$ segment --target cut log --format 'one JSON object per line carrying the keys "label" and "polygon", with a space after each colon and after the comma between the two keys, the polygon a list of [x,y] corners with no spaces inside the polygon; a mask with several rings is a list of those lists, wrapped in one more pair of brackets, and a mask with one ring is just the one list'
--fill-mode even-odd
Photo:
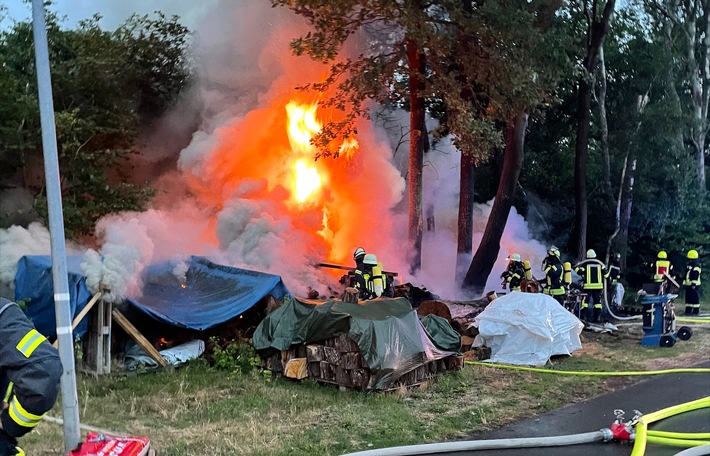
{"label": "cut log", "polygon": [[358,303],[359,297],[359,291],[355,288],[349,287],[345,289],[343,296],[343,301],[350,303]]}
{"label": "cut log", "polygon": [[323,345],[306,345],[307,352],[306,356],[309,362],[322,361],[324,358],[323,349]]}
{"label": "cut log", "polygon": [[452,318],[451,312],[445,303],[441,301],[435,300],[430,300],[428,301],[424,301],[417,309],[417,314],[422,317],[428,315],[432,314],[446,319],[447,321],[451,322]]}
{"label": "cut log", "polygon": [[304,378],[308,377],[307,360],[306,358],[295,358],[288,361],[285,367],[284,372],[284,376],[295,379],[300,380]]}

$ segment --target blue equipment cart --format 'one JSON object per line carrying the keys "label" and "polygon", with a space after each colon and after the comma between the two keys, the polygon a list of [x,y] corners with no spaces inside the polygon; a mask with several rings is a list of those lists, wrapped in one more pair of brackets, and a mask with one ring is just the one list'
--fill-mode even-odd
{"label": "blue equipment cart", "polygon": [[674,294],[662,294],[660,295],[642,295],[639,300],[642,306],[643,324],[644,335],[641,341],[641,346],[672,347],[675,343],[677,338],[684,340],[688,340],[692,335],[692,330],[686,326],[680,327],[676,333],[675,326],[676,319],[672,300],[678,296]]}

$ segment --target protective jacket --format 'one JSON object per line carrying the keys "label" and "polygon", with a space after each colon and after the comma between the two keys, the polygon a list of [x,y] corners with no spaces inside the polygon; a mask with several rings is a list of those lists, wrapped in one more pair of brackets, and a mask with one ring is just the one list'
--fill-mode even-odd
{"label": "protective jacket", "polygon": [[700,273],[701,275],[701,268],[699,262],[696,260],[691,260],[686,267],[686,272],[684,281],[682,285],[689,286],[700,286],[701,284]]}
{"label": "protective jacket", "polygon": [[669,260],[662,259],[658,259],[654,264],[654,282],[659,282],[657,283],[663,282],[664,273],[672,277],[673,267]]}
{"label": "protective jacket", "polygon": [[16,303],[0,298],[0,387],[9,406],[0,413],[3,432],[14,438],[22,436],[32,430],[42,419],[45,413],[54,406],[60,387],[60,378],[63,370],[57,350],[39,333]]}
{"label": "protective jacket", "polygon": [[543,261],[543,270],[546,275],[546,281],[547,285],[544,290],[544,293],[554,296],[562,295],[566,293],[563,284],[564,267],[560,259],[554,255],[548,255]]}
{"label": "protective jacket", "polygon": [[373,274],[373,268],[369,265],[363,265],[363,267],[355,270],[355,275],[354,286],[359,292],[359,297],[364,300],[373,299],[377,297],[375,289],[375,279],[381,279],[383,291],[382,296],[391,297],[393,293],[392,287],[388,280],[387,276],[383,271],[380,275]]}
{"label": "protective jacket", "polygon": [[581,276],[584,280],[583,285],[583,290],[600,290],[604,288],[604,279],[608,277],[608,272],[606,267],[598,261],[592,259],[588,259],[575,266],[575,272]]}
{"label": "protective jacket", "polygon": [[525,271],[524,266],[522,262],[514,261],[510,261],[508,266],[501,276],[504,281],[509,284],[510,291],[521,291],[521,282],[525,275]]}
{"label": "protective jacket", "polygon": [[616,284],[619,280],[621,275],[620,270],[620,266],[616,264],[612,263],[609,267],[608,275],[610,280],[611,284],[616,285]]}

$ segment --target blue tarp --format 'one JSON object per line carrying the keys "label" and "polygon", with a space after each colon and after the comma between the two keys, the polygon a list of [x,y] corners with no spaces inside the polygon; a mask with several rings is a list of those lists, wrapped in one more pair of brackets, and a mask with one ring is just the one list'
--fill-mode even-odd
{"label": "blue tarp", "polygon": [[[220,324],[240,315],[269,294],[282,301],[288,291],[279,276],[215,264],[202,257],[191,257],[185,261],[186,271],[183,278],[178,271],[183,271],[175,260],[149,265],[142,274],[143,288],[141,296],[126,297],[126,300],[131,306],[161,323],[198,330],[204,330]],[[56,336],[51,265],[51,258],[47,256],[25,256],[20,259],[15,280],[15,301],[24,301],[27,305],[26,313],[32,320],[39,331],[47,337]],[[70,256],[67,261],[72,312],[73,317],[84,308],[92,296],[87,287],[81,266],[83,258]],[[86,331],[87,317],[74,331],[80,338]]]}
{"label": "blue tarp", "polygon": [[143,284],[142,297],[128,297],[126,302],[160,322],[197,330],[205,330],[238,316],[253,306],[267,295],[272,295],[277,299],[282,300],[288,291],[279,276],[270,274],[215,264],[204,258],[192,256],[186,262],[188,268],[182,278],[179,266],[175,261],[168,261],[152,265],[146,268],[142,276]]}
{"label": "blue tarp", "polygon": [[[25,312],[40,333],[49,338],[56,338],[56,322],[52,273],[51,256],[23,256],[18,262],[18,267],[15,279],[15,301],[26,305]],[[72,319],[84,308],[92,296],[86,285],[84,276],[81,266],[83,259],[79,256],[68,256],[67,261],[67,266]],[[77,336],[82,337],[86,331],[88,318],[86,316],[73,332]]]}

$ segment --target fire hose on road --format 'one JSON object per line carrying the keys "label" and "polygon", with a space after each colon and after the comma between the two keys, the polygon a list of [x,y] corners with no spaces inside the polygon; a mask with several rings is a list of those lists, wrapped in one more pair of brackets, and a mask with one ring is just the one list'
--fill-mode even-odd
{"label": "fire hose on road", "polygon": [[677,454],[676,456],[694,456],[710,454],[710,433],[681,433],[647,430],[648,425],[666,418],[691,411],[710,407],[710,396],[696,400],[676,405],[645,415],[636,412],[635,416],[628,422],[623,423],[623,411],[615,410],[617,418],[610,427],[592,432],[559,436],[450,442],[403,446],[362,451],[348,454],[342,456],[413,456],[496,449],[533,448],[574,445],[597,442],[622,441],[635,441],[631,456],[644,456],[647,443],[653,443],[690,448]]}

